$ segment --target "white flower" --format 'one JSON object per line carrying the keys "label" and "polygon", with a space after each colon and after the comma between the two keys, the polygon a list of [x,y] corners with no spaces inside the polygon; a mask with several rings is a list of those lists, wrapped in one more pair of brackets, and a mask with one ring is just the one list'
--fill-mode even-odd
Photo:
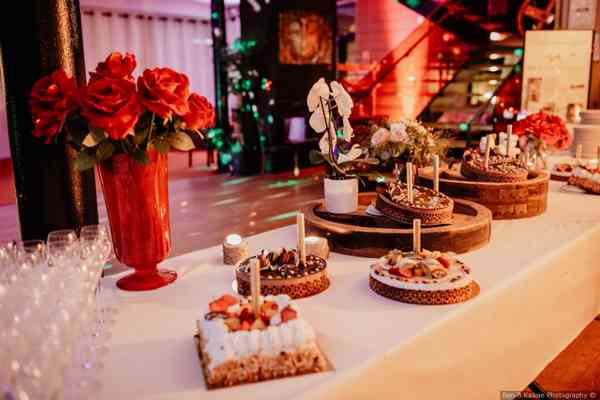
{"label": "white flower", "polygon": [[403,122],[394,123],[390,124],[390,141],[397,143],[404,143],[408,141],[408,135],[406,131],[406,126]]}
{"label": "white flower", "polygon": [[329,88],[324,78],[320,78],[311,88],[308,94],[307,99],[307,105],[310,112],[314,112],[321,103],[321,99],[323,99],[323,103],[329,99],[330,93]]}
{"label": "white flower", "polygon": [[351,97],[341,84],[336,81],[332,81],[330,85],[331,86],[332,94],[336,102],[339,114],[343,117],[347,118],[350,116],[353,106],[353,101]]}
{"label": "white flower", "polygon": [[323,105],[319,104],[311,115],[309,119],[309,125],[318,133],[325,131],[330,121],[330,115],[329,108],[325,102]]}
{"label": "white flower", "polygon": [[343,134],[344,140],[349,142],[351,139],[353,135],[353,129],[347,117],[343,117]]}
{"label": "white flower", "polygon": [[371,138],[371,144],[376,147],[381,145],[389,141],[390,137],[390,131],[384,128],[379,128],[378,130],[374,132]]}
{"label": "white flower", "polygon": [[358,158],[362,155],[362,150],[358,144],[354,144],[351,148],[346,154],[340,153],[338,157],[337,162],[340,164],[356,160]]}
{"label": "white flower", "polygon": [[[326,132],[322,137],[319,142],[319,146],[320,150],[323,155],[328,155],[330,150],[330,147],[329,136]],[[333,146],[335,150],[336,139],[335,132],[333,132],[333,126],[331,126],[332,136],[333,140]]]}

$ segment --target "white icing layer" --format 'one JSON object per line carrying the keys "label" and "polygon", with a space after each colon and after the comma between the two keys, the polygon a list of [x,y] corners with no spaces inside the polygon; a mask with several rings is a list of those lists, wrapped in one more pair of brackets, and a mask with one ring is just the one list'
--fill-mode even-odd
{"label": "white icing layer", "polygon": [[[452,259],[445,277],[433,279],[429,279],[422,277],[403,278],[390,274],[387,270],[388,266],[386,257],[381,257],[375,264],[371,266],[370,276],[374,279],[388,286],[396,288],[410,290],[433,291],[442,291],[462,288],[470,285],[473,280],[469,275],[468,270],[463,269],[462,263]],[[395,266],[401,268],[409,264],[414,264],[418,261],[411,257],[403,257]],[[430,267],[439,267],[443,268],[439,262],[432,258],[428,258],[423,261]],[[379,273],[375,272],[379,269]]]}

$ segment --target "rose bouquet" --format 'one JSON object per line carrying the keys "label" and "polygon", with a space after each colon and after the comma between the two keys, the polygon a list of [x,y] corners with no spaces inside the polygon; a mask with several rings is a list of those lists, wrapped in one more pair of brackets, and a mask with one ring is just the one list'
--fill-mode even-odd
{"label": "rose bouquet", "polygon": [[81,170],[88,169],[114,155],[124,153],[143,164],[148,162],[146,150],[153,149],[164,155],[172,147],[185,152],[195,147],[189,134],[200,134],[201,130],[212,125],[215,111],[206,98],[195,93],[190,94],[188,77],[169,68],[146,69],[136,82],[131,74],[136,66],[135,56],[129,54],[111,53],[90,75],[89,83],[78,88],[74,79],[60,69],[37,81],[32,88],[30,102],[34,128],[33,135],[49,143],[58,139],[59,135],[64,132],[68,141],[78,152],[74,165]]}
{"label": "rose bouquet", "polygon": [[532,114],[521,120],[516,122],[513,126],[513,133],[519,136],[524,137],[534,142],[534,144],[542,144],[552,149],[559,150],[565,150],[571,145],[572,139],[564,121],[560,116],[549,114],[541,111],[536,113]]}
{"label": "rose bouquet", "polygon": [[412,161],[417,167],[425,166],[430,163],[434,154],[443,155],[447,147],[447,143],[441,134],[435,132],[425,127],[417,121],[409,119],[404,119],[397,121],[384,121],[371,127],[372,134],[370,144],[370,154],[380,160],[382,164],[394,164],[400,162]]}

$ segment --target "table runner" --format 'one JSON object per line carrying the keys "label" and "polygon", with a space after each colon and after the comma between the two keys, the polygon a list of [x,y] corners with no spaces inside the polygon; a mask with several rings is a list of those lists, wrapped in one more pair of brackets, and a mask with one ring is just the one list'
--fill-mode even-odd
{"label": "table runner", "polygon": [[[149,293],[119,293],[121,310],[111,340],[112,348],[101,374],[103,389],[99,397],[106,399],[236,399],[244,398],[279,399],[419,398],[499,399],[501,390],[522,390],[563,349],[571,342],[600,311],[600,196],[566,192],[562,183],[552,182],[547,213],[527,220],[493,221],[491,242],[486,247],[460,256],[472,269],[472,274],[481,286],[481,294],[468,302],[456,305],[422,306],[399,303],[378,296],[368,288],[368,266],[372,260],[333,253],[328,262],[332,285],[325,293],[297,301],[304,316],[315,328],[322,348],[335,367],[335,371],[210,391],[206,391],[193,340],[195,321],[201,316],[210,300],[232,289],[233,269],[221,264],[220,245],[165,261],[164,265],[179,271],[181,276],[174,285]],[[248,238],[251,252],[270,247],[295,245],[295,227],[289,226]],[[116,276],[103,279],[106,288],[114,286]]]}

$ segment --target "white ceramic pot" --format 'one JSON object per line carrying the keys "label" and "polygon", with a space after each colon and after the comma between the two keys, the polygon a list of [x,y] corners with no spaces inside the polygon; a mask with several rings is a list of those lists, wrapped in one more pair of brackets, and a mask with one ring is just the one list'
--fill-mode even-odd
{"label": "white ceramic pot", "polygon": [[358,178],[340,179],[339,180],[326,178],[324,180],[325,210],[332,213],[341,214],[352,213],[358,210]]}

